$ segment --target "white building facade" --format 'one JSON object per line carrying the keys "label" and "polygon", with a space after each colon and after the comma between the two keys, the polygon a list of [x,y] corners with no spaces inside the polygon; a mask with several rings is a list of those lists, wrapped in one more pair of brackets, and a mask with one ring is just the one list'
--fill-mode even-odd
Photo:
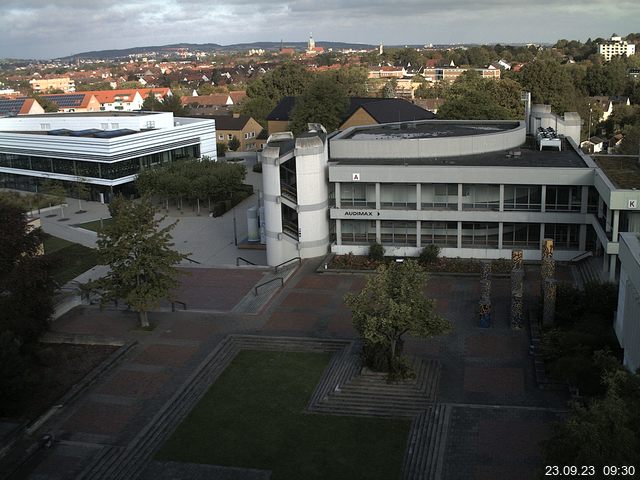
{"label": "white building facade", "polygon": [[215,161],[217,157],[215,124],[214,120],[187,118],[174,118],[172,113],[160,112],[91,112],[87,113],[58,113],[0,118],[0,186],[7,188],[36,191],[44,180],[51,179],[66,182],[84,182],[90,186],[92,199],[108,200],[111,195],[118,192],[129,193],[138,172],[142,169],[186,158],[201,158],[205,156]]}
{"label": "white building facade", "polygon": [[581,119],[576,113],[554,116],[546,106],[534,106],[528,121],[442,121],[434,120],[354,127],[327,137],[316,132],[294,140],[293,136],[268,143],[262,155],[265,199],[268,262],[272,266],[295,256],[319,256],[329,251],[339,254],[367,254],[371,243],[381,243],[389,256],[417,256],[426,245],[438,245],[445,256],[489,259],[510,258],[512,249],[522,249],[526,260],[540,260],[540,245],[544,238],[553,238],[556,260],[569,260],[591,250],[602,257],[602,267],[611,281],[615,280],[620,231],[640,231],[640,190],[617,188],[598,165],[577,148]]}
{"label": "white building facade", "polygon": [[603,56],[605,61],[610,61],[612,57],[625,55],[628,57],[635,54],[635,44],[631,44],[624,40],[619,36],[612,36],[608,42],[598,44],[598,53]]}
{"label": "white building facade", "polygon": [[640,368],[640,241],[637,233],[622,233],[620,237],[620,249],[619,253],[621,266],[620,271],[618,305],[614,327],[619,342],[624,351],[624,365],[633,372]]}

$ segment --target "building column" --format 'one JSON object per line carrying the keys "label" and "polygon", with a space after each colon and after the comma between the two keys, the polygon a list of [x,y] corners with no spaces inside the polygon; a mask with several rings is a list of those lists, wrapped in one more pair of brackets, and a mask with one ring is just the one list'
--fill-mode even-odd
{"label": "building column", "polygon": [[541,211],[543,214],[546,210],[546,185],[542,185],[541,188]]}
{"label": "building column", "polygon": [[462,211],[462,200],[463,188],[463,184],[459,183],[458,186],[458,202],[457,209],[458,211]]}
{"label": "building column", "polygon": [[599,194],[598,199],[597,217],[602,219],[603,215],[603,208],[604,202],[601,196]]}
{"label": "building column", "polygon": [[579,250],[581,251],[585,251],[586,249],[586,245],[587,225],[582,224],[584,225],[580,225],[579,230]]}
{"label": "building column", "polygon": [[605,273],[609,272],[608,271],[609,263],[609,255],[605,253],[604,252],[603,257],[602,272]]}
{"label": "building column", "polygon": [[460,249],[462,248],[462,223],[463,222],[459,221],[457,223],[457,248]]}
{"label": "building column", "polygon": [[422,184],[418,183],[416,185],[416,208],[419,212],[421,209],[421,185]]}
{"label": "building column", "polygon": [[611,256],[610,254],[609,270],[609,274],[608,281],[612,283],[616,282],[615,281],[616,273],[617,254],[612,254]]}
{"label": "building column", "polygon": [[418,220],[416,222],[416,247],[421,248],[421,222],[422,221]]}
{"label": "building column", "polygon": [[336,219],[335,222],[336,222],[335,226],[336,244],[338,246],[342,245],[341,234],[341,219]]}
{"label": "building column", "polygon": [[381,222],[380,220],[376,220],[376,243],[381,244]]}
{"label": "building column", "polygon": [[582,188],[581,197],[581,204],[580,213],[584,214],[588,213],[588,199],[589,187],[585,185],[585,186],[580,187]]}
{"label": "building column", "polygon": [[[375,196],[376,210],[380,210],[381,208],[381,190],[380,183],[376,183],[375,186]],[[379,223],[378,221],[377,233],[378,231],[377,235],[379,236]]]}
{"label": "building column", "polygon": [[337,208],[341,208],[341,186],[340,182],[336,182],[335,185],[335,193],[334,191],[335,199],[335,207]]}
{"label": "building column", "polygon": [[500,212],[504,212],[504,205],[505,191],[504,184],[500,184],[499,189],[499,210]]}
{"label": "building column", "polygon": [[545,225],[546,224],[542,223],[540,225],[540,234],[539,245],[538,249],[540,250],[542,248],[543,242],[545,238]]}
{"label": "building column", "polygon": [[619,224],[620,215],[620,211],[618,210],[614,210],[613,213],[612,237],[612,242],[618,242]]}
{"label": "building column", "polygon": [[612,220],[611,209],[609,208],[607,208],[605,224],[605,231],[610,233],[612,225]]}
{"label": "building column", "polygon": [[503,222],[499,222],[498,225],[499,229],[498,236],[498,249],[501,250],[503,249]]}

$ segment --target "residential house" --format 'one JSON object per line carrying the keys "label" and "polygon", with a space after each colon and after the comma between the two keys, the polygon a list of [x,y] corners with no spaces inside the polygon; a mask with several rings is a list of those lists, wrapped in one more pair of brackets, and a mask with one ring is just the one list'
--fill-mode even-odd
{"label": "residential house", "polygon": [[[376,97],[351,97],[349,108],[339,129],[343,130],[352,126],[369,125],[383,123],[431,119],[436,118],[434,114],[406,100],[394,98],[388,99]],[[290,130],[290,115],[295,103],[295,97],[289,96],[283,98],[267,117],[267,126],[269,135]]]}
{"label": "residential house", "polygon": [[38,114],[44,113],[44,110],[40,104],[33,98],[21,97],[23,98],[8,99],[0,99],[0,117],[21,115]]}
{"label": "residential house", "polygon": [[258,138],[263,129],[261,125],[256,120],[249,116],[234,114],[232,115],[223,115],[209,116],[206,118],[214,119],[216,123],[217,142],[228,144],[235,137],[241,142],[238,151],[254,151],[260,149],[263,142],[258,142]]}
{"label": "residential house", "polygon": [[60,78],[34,78],[28,82],[35,93],[45,93],[52,90],[62,90],[64,93],[75,92],[75,81],[68,77],[64,77]]}
{"label": "residential house", "polygon": [[629,43],[621,38],[620,36],[611,36],[609,41],[598,44],[598,53],[603,56],[605,61],[610,61],[612,57],[625,55],[628,57],[635,54],[635,44]]}
{"label": "residential house", "polygon": [[77,93],[57,94],[53,94],[41,95],[41,98],[48,100],[58,106],[58,112],[89,112],[100,111],[100,104],[95,95],[90,92],[75,92]]}

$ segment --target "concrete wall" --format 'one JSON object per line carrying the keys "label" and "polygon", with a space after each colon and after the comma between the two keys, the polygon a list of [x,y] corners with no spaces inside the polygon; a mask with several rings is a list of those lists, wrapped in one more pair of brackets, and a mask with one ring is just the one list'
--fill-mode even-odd
{"label": "concrete wall", "polygon": [[619,342],[624,351],[624,365],[632,371],[636,371],[640,366],[640,242],[636,233],[622,233],[620,237],[620,252],[619,256],[621,264],[618,305],[614,326]]}
{"label": "concrete wall", "polygon": [[[366,133],[366,127],[353,127],[331,139],[331,159],[354,158],[427,158],[460,156],[514,149],[525,143],[526,135],[526,129],[523,121],[519,122],[514,121],[514,128],[509,130],[476,135],[465,135],[450,137],[412,138],[359,139],[355,140],[349,138],[356,128],[361,128],[362,132]],[[435,121],[418,122],[422,124],[427,123],[435,123],[445,126],[449,124],[459,124],[468,125],[470,121]],[[476,123],[480,125],[504,124],[505,122],[484,121]]]}

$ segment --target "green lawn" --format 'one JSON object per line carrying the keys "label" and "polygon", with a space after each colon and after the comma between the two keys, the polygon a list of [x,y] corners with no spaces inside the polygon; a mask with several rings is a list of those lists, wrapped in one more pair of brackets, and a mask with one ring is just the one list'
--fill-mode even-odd
{"label": "green lawn", "polygon": [[156,455],[157,459],[271,470],[273,480],[378,479],[390,480],[400,477],[403,456],[410,425],[410,420],[399,420],[321,415],[304,413],[307,402],[330,358],[330,354],[243,351],[234,360]]}
{"label": "green lawn", "polygon": [[53,276],[57,283],[61,286],[88,270],[97,264],[98,258],[97,250],[93,249],[52,236],[48,236],[44,242],[45,255],[49,256],[53,261],[54,265],[53,270]]}
{"label": "green lawn", "polygon": [[111,218],[106,218],[102,220],[97,220],[84,223],[75,225],[74,226],[93,231],[97,233],[102,226],[106,226],[112,223],[113,219]]}

